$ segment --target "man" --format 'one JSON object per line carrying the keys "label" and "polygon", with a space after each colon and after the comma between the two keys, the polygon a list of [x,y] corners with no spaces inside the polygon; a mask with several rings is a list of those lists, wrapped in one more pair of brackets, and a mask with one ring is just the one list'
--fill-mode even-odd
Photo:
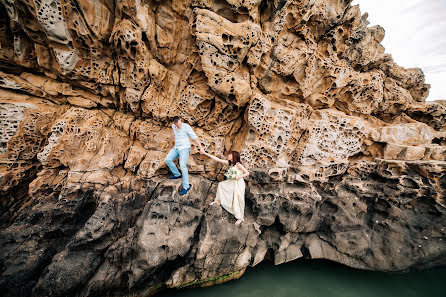
{"label": "man", "polygon": [[[187,163],[190,152],[190,148],[191,146],[190,142],[189,137],[191,137],[199,148],[201,155],[205,153],[199,141],[197,136],[192,129],[191,126],[186,123],[182,123],[182,120],[178,116],[174,116],[173,121],[172,128],[174,133],[175,139],[175,145],[170,151],[166,157],[165,161],[171,171],[173,175],[168,179],[174,179],[183,178],[182,185],[182,189],[180,192],[181,196],[185,194],[189,191],[190,187],[188,175]],[[172,161],[179,157],[181,175],[176,166]]]}

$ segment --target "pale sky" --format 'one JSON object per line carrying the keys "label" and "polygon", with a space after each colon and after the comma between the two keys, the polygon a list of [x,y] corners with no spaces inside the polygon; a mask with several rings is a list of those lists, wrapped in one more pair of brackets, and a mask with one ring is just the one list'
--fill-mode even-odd
{"label": "pale sky", "polygon": [[391,54],[396,63],[406,68],[417,67],[422,69],[426,78],[426,83],[431,84],[428,100],[446,99],[446,0],[354,0],[352,5],[359,4],[362,14],[368,12],[369,16],[370,26],[379,25],[385,29],[386,33],[382,45],[386,48],[386,52]]}

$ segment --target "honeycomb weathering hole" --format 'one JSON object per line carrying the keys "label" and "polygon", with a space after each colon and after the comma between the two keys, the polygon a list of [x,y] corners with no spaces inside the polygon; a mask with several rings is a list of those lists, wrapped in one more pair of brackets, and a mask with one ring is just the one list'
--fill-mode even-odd
{"label": "honeycomb weathering hole", "polygon": [[0,128],[1,126],[0,135],[0,154],[4,154],[7,152],[7,148],[9,140],[16,134],[22,121],[24,120],[25,116],[24,110],[27,106],[22,106],[18,104],[8,103],[0,103]]}

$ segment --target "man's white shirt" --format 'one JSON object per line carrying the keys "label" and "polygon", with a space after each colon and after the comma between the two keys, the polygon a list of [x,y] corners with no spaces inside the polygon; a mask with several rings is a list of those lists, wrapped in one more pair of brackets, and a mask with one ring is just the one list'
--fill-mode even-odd
{"label": "man's white shirt", "polygon": [[172,124],[172,128],[174,133],[175,139],[175,148],[177,148],[179,152],[181,149],[190,148],[191,144],[189,138],[190,137],[194,140],[198,138],[198,137],[193,130],[189,124],[183,123],[182,123],[179,129],[177,128],[175,124]]}

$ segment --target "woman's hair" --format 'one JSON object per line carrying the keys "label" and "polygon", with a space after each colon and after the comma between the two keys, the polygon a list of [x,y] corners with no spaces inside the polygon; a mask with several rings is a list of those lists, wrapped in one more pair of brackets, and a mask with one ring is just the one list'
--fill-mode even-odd
{"label": "woman's hair", "polygon": [[240,153],[236,151],[226,151],[225,155],[227,155],[231,154],[233,160],[229,160],[229,164],[231,167],[232,163],[237,164],[237,163],[241,163],[240,158]]}

